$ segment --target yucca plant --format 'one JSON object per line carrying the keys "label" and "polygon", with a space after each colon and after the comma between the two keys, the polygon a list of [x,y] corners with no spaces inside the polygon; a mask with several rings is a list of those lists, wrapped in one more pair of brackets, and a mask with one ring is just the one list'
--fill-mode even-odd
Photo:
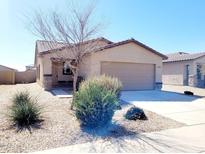
{"label": "yucca plant", "polygon": [[42,107],[39,106],[37,100],[36,100],[31,97],[29,92],[25,91],[21,92],[19,92],[14,95],[12,100],[12,104],[10,108],[9,109],[9,117],[12,123],[12,125],[16,126],[19,129],[27,128],[29,129],[42,121],[41,115],[42,111]]}

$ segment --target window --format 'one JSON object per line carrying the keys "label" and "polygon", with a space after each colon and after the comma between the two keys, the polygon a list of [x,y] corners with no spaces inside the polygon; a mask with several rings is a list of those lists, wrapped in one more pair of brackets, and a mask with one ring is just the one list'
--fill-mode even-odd
{"label": "window", "polygon": [[72,71],[71,70],[68,65],[69,64],[63,63],[63,75],[73,75]]}

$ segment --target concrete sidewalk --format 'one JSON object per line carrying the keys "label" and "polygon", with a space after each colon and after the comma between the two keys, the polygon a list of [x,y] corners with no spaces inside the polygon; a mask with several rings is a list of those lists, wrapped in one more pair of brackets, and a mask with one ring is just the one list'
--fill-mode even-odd
{"label": "concrete sidewalk", "polygon": [[90,152],[113,152],[111,153],[120,152],[192,152],[196,153],[201,152],[205,152],[205,135],[204,131],[205,129],[205,125],[196,125],[194,126],[190,126],[173,129],[166,130],[159,132],[147,133],[139,134],[135,136],[124,137],[118,138],[114,138],[107,140],[103,139],[93,142],[82,144],[75,145],[54,149],[38,152],[35,153],[62,153],[81,152],[85,153]]}
{"label": "concrete sidewalk", "polygon": [[55,96],[59,97],[60,98],[72,98],[73,97],[71,89],[70,91],[66,89],[67,90],[60,88],[55,88],[51,90],[51,93]]}

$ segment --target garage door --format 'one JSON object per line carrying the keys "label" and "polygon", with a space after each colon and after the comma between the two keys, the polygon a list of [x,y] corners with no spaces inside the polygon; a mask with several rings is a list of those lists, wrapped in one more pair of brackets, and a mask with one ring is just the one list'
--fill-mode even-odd
{"label": "garage door", "polygon": [[116,77],[120,79],[123,85],[123,90],[145,90],[154,89],[154,85],[155,73],[154,64],[145,64],[131,63],[127,63],[109,62],[102,62],[101,65],[101,74],[104,74]]}

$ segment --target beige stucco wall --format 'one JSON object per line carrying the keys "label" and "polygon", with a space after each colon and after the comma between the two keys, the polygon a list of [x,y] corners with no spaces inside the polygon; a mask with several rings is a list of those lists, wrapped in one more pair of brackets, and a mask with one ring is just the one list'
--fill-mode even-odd
{"label": "beige stucco wall", "polygon": [[37,68],[40,64],[40,78],[38,78],[38,69],[36,72],[36,79],[37,83],[41,85],[42,86],[43,86],[43,82],[44,78],[43,74],[44,74],[43,62],[43,58],[41,57],[37,57],[36,60],[36,66]]}
{"label": "beige stucco wall", "polygon": [[185,74],[185,65],[190,65],[190,75],[191,75],[195,74],[194,69],[195,69],[193,63],[193,61],[183,61],[179,62],[175,62],[167,63],[163,63],[162,80],[163,84],[179,85],[183,85],[185,77],[184,72]]}
{"label": "beige stucco wall", "polygon": [[86,58],[85,56],[80,66],[79,75],[79,76],[83,76],[85,78],[89,77],[91,69],[91,55],[87,55]]}
{"label": "beige stucco wall", "polygon": [[137,45],[134,43],[130,43],[119,46],[118,46],[108,49],[95,53],[91,54],[90,65],[91,66],[89,76],[101,75],[101,62],[106,61],[119,62],[138,63],[143,63],[154,64],[155,66],[155,82],[161,82],[162,68],[162,57],[159,56],[142,47]]}
{"label": "beige stucco wall", "polygon": [[[56,58],[63,57],[67,57],[71,58],[74,57],[73,54],[68,54],[68,51],[65,49],[59,52],[56,52],[48,54],[46,54],[42,56],[41,56],[43,63],[43,71],[44,69],[43,73],[46,74],[52,74],[52,63],[50,59],[54,57],[58,57]],[[86,74],[84,70],[90,70],[86,68],[88,67],[87,66],[89,65],[89,58],[86,58],[80,67],[83,69],[80,69],[80,73],[81,75],[85,75]],[[103,46],[107,44],[107,43],[103,41],[100,41],[96,44],[94,45]]]}
{"label": "beige stucco wall", "polygon": [[194,60],[195,65],[197,63],[205,64],[205,56],[202,57]]}
{"label": "beige stucco wall", "polygon": [[28,70],[26,71],[20,72],[16,72],[15,77],[15,82],[18,83],[31,83],[36,81],[36,70]]}
{"label": "beige stucco wall", "polygon": [[[51,58],[55,57],[57,58],[61,56],[54,53],[52,54],[46,54],[37,58],[37,65],[40,65],[40,79],[37,78],[37,82],[43,87],[46,89],[52,88],[50,87],[54,84],[52,84],[52,63]],[[72,76],[64,75],[63,76],[62,70],[63,66],[61,65],[57,65],[56,67],[58,75],[58,81],[72,81]],[[87,69],[89,64],[89,59],[86,57],[84,61],[80,67],[79,75],[84,76],[87,74],[89,69]],[[64,51],[63,49],[62,54],[67,52],[65,50]],[[67,54],[63,54],[65,55]]]}
{"label": "beige stucco wall", "polygon": [[[204,56],[200,58],[199,58],[195,60],[194,59],[193,65],[194,63],[194,72],[195,70],[194,74],[197,74],[196,69],[197,71],[197,64],[201,64],[205,65],[205,56]],[[204,73],[205,75],[205,72],[203,72]]]}
{"label": "beige stucco wall", "polygon": [[48,54],[46,56],[45,54],[42,58],[43,64],[43,74],[52,74],[52,63],[50,59],[50,58],[55,56]]}
{"label": "beige stucco wall", "polygon": [[[52,63],[50,59],[50,58],[54,57],[58,57],[58,55],[54,54],[47,54],[49,55],[45,55],[40,58],[38,58],[42,60],[41,66],[42,64],[42,66],[44,68],[40,69],[44,71],[40,73],[43,74],[52,74]],[[82,76],[87,76],[87,75],[90,70],[90,56],[86,56],[82,62],[80,66],[79,75]],[[62,72],[62,67],[64,67],[59,65],[58,68],[58,79],[62,81],[70,81],[71,79],[67,75],[63,75]]]}
{"label": "beige stucco wall", "polygon": [[[201,72],[202,70],[201,75],[201,79],[204,80],[205,83],[205,56],[202,57],[195,60],[194,60],[193,64],[194,62],[194,72],[196,77],[195,77],[197,81],[197,64],[201,64],[202,65],[202,69]],[[198,84],[196,80],[195,84],[197,85]]]}
{"label": "beige stucco wall", "polygon": [[51,82],[53,81],[52,70],[52,62],[50,58],[54,57],[58,57],[57,56],[56,54],[44,54],[46,55],[39,56],[38,55],[37,60],[36,62],[38,67],[40,64],[40,79],[38,79],[38,74],[37,77],[37,83],[41,85],[44,89],[48,90],[52,88],[52,86],[57,83],[55,83]]}
{"label": "beige stucco wall", "polygon": [[[139,63],[143,63],[154,64],[155,66],[155,82],[161,83],[162,81],[161,74],[162,76],[162,57],[159,56],[142,47],[131,42],[131,43],[126,44],[101,51],[92,54],[85,57],[83,61],[80,66],[79,75],[84,77],[87,78],[93,76],[100,75],[101,73],[101,62],[106,61],[118,62]],[[41,65],[42,65],[40,83],[45,83],[42,81],[46,81],[45,76],[43,76],[43,74],[50,75],[52,74],[52,63],[50,59],[50,58],[55,57],[59,57],[59,55],[55,54],[46,54],[38,58],[37,63]],[[60,76],[60,73],[59,78],[66,80],[65,76]],[[67,51],[62,50],[62,54],[66,55],[67,54],[63,54]],[[60,69],[59,69],[59,74],[62,70]]]}

